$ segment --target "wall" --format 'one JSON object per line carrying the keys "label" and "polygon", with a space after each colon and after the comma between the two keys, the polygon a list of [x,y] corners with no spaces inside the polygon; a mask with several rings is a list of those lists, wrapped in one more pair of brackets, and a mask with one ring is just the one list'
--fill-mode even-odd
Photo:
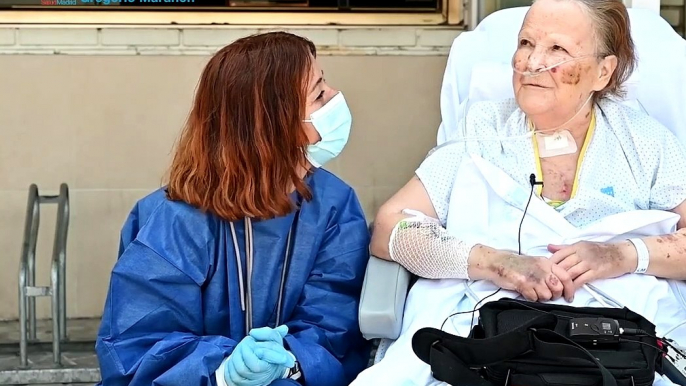
{"label": "wall", "polygon": [[[72,210],[68,249],[68,315],[72,317],[100,316],[111,270],[116,258],[119,229],[133,203],[161,184],[175,139],[188,112],[197,79],[209,55],[220,46],[256,30],[184,28],[4,28],[0,34],[0,84],[0,252],[0,319],[17,318],[17,276],[28,185],[37,182],[42,194],[54,193],[62,181],[70,185]],[[345,153],[329,167],[357,189],[367,215],[372,217],[379,205],[404,183],[434,143],[439,122],[438,97],[449,44],[460,31],[435,28],[406,28],[303,29],[296,31],[312,38],[321,47],[321,63],[331,84],[344,90],[354,116],[353,134]],[[40,261],[38,283],[46,286],[55,208],[44,206],[38,252]],[[39,301],[40,315],[47,315],[48,298]]]}

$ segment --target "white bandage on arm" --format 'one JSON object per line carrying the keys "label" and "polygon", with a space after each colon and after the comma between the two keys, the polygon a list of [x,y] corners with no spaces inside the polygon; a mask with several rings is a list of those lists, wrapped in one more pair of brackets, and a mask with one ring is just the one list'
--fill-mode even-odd
{"label": "white bandage on arm", "polygon": [[392,231],[389,243],[389,251],[391,259],[402,265],[408,270],[418,276],[431,279],[453,278],[458,279],[469,279],[468,268],[468,261],[471,250],[475,244],[469,244],[449,235],[446,229],[435,219],[426,216],[419,212],[407,210],[402,212],[414,216],[399,221]]}

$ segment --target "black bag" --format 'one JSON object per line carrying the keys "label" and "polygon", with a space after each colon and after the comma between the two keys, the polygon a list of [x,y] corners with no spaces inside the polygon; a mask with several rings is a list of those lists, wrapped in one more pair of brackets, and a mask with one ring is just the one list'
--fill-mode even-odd
{"label": "black bag", "polygon": [[[595,308],[582,308],[502,299],[483,305],[479,311],[479,323],[473,329],[469,338],[459,337],[434,328],[424,328],[415,333],[412,343],[414,352],[421,360],[430,365],[435,379],[454,385],[477,386],[652,386],[656,371],[662,373],[662,357],[655,334],[655,326],[641,316],[627,309]],[[623,337],[617,342],[609,344],[579,344],[567,338],[570,319],[584,317],[617,319],[621,328],[639,329],[648,334]]]}

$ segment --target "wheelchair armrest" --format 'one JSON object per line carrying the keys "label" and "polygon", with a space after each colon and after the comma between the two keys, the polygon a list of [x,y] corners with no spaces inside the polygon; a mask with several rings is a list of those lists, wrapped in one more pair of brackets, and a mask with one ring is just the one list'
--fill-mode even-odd
{"label": "wheelchair armrest", "polygon": [[411,274],[399,264],[371,256],[366,271],[361,296],[359,311],[359,323],[362,334],[368,340],[380,338],[397,339],[401,331],[405,302],[411,279]]}

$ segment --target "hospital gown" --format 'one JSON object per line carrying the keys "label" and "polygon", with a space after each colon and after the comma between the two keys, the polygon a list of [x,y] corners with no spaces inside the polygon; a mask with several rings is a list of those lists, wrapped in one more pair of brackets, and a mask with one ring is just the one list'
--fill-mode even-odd
{"label": "hospital gown", "polygon": [[[595,106],[596,126],[583,152],[575,194],[569,201],[554,209],[534,195],[527,210],[527,216],[521,227],[521,248],[525,255],[548,256],[547,243],[557,244],[595,237],[595,241],[613,241],[647,234],[671,232],[675,229],[678,215],[664,211],[673,209],[686,199],[686,152],[671,132],[646,115],[609,100],[602,100]],[[440,220],[450,234],[470,242],[478,242],[501,249],[517,250],[519,246],[518,228],[531,192],[529,177],[532,172],[541,181],[532,138],[525,136],[527,129],[523,112],[518,109],[514,100],[475,102],[468,112],[464,141],[454,140],[435,149],[415,172],[426,189]],[[380,363],[362,373],[353,386],[374,385],[385,379],[388,384],[407,385],[434,385],[430,369],[413,354],[410,337],[421,327],[439,327],[454,312],[471,311],[478,301],[493,293],[498,287],[487,281],[469,282],[457,279],[432,280],[420,279],[413,287],[407,299],[401,334]],[[670,333],[681,345],[686,335],[686,299],[686,286],[682,283],[658,279],[647,275],[626,275],[620,278],[597,281],[591,283],[613,299],[606,298],[583,288],[578,290],[572,306],[613,306],[612,301],[617,301],[656,322],[658,334]],[[450,318],[444,327],[451,333],[466,335],[469,331],[472,316],[468,314]],[[505,297],[518,297],[517,293],[503,290],[487,301]],[[557,303],[566,304],[561,298]]]}
{"label": "hospital gown", "polygon": [[[577,192],[571,200],[559,208],[562,215],[575,226],[583,226],[609,215],[635,209],[649,209],[672,210],[686,199],[686,150],[671,132],[649,116],[618,103],[603,98],[595,107],[596,126],[578,170]],[[444,226],[448,217],[449,196],[455,175],[465,153],[478,154],[504,171],[523,186],[528,187],[530,173],[536,174],[537,181],[542,181],[543,177],[537,167],[532,138],[523,136],[528,130],[523,112],[518,108],[513,98],[501,101],[488,101],[474,103],[467,113],[467,131],[464,137],[472,140],[461,142],[458,136],[433,151],[433,155],[425,160],[416,173],[427,190],[438,215]],[[494,140],[494,137],[515,137],[514,139]],[[481,142],[473,139],[482,137],[487,139]]]}
{"label": "hospital gown", "polygon": [[[216,385],[215,371],[245,335],[244,314],[241,309],[237,264],[229,223],[181,202],[170,202],[162,189],[139,201],[128,218],[121,233],[120,256],[114,268],[96,346],[104,386],[175,386]],[[318,169],[306,181],[313,195],[312,201],[302,201],[299,213],[262,221],[253,221],[254,261],[252,288],[254,327],[275,326],[278,300],[288,232],[294,222],[292,252],[285,280],[281,322],[289,326],[289,333],[283,341],[299,362],[307,385],[318,386],[347,385],[368,363],[369,347],[360,334],[357,320],[359,299],[368,253],[369,236],[365,218],[354,191],[346,184],[326,171]],[[236,227],[244,268],[245,262],[243,221],[238,221]],[[276,380],[273,385],[299,384],[292,380]]]}

